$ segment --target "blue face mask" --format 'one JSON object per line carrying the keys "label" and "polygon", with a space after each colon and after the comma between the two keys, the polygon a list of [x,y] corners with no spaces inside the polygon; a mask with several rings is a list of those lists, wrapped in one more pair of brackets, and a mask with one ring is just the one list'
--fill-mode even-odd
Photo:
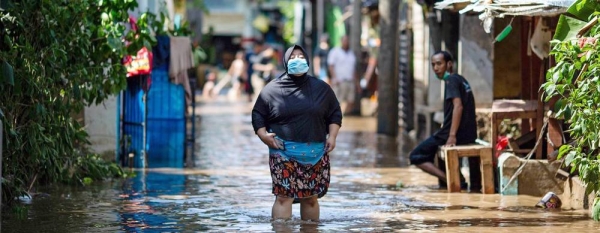
{"label": "blue face mask", "polygon": [[303,74],[308,72],[309,68],[306,59],[300,58],[296,58],[288,61],[288,68],[287,73],[293,75]]}

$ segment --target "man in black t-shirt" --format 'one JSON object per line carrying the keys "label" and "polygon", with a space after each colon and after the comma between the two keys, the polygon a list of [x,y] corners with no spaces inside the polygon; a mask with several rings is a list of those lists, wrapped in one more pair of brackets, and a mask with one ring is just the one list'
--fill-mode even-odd
{"label": "man in black t-shirt", "polygon": [[[445,86],[444,101],[444,121],[441,129],[417,146],[410,154],[410,158],[411,164],[415,165],[424,171],[439,178],[443,182],[447,181],[445,171],[437,167],[433,163],[439,146],[451,146],[469,144],[474,143],[477,138],[477,131],[475,111],[475,102],[471,87],[465,78],[457,74],[452,73],[452,68],[453,64],[452,57],[447,51],[441,51],[434,54],[431,59],[433,69],[437,78],[444,82]],[[469,162],[471,182],[471,191],[479,191],[481,187],[479,167],[479,162],[478,158],[469,158]]]}

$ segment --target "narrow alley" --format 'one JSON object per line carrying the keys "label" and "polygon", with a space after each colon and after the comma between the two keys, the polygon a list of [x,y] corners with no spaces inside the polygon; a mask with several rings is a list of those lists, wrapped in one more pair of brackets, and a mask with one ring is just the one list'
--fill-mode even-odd
{"label": "narrow alley", "polygon": [[250,122],[250,105],[242,102],[229,102],[221,99],[201,104],[197,111],[200,117],[194,168],[167,168],[138,171],[135,178],[81,188],[66,186],[57,186],[40,192],[50,193],[47,197],[33,199],[29,206],[29,215],[24,221],[13,218],[3,219],[3,232],[36,232],[43,228],[45,232],[274,232],[393,232],[411,231],[533,232],[596,231],[597,226],[584,211],[548,211],[534,207],[538,197],[489,195],[464,193],[451,194],[437,188],[437,180],[408,165],[406,145],[399,145],[394,141],[374,134],[375,118],[345,118],[336,149],[332,154],[332,178],[330,190],[321,200],[321,222],[316,223],[300,221],[298,204],[293,206],[293,220],[286,222],[271,222],[270,213],[273,200],[266,148],[254,134]]}

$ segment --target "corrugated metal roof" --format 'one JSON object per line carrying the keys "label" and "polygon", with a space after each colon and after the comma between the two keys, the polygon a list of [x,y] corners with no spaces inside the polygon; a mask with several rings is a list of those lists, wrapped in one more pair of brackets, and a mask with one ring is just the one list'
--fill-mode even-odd
{"label": "corrugated metal roof", "polygon": [[457,10],[462,14],[470,12],[480,13],[479,17],[483,22],[484,29],[488,34],[491,28],[492,22],[494,18],[498,17],[502,18],[506,16],[555,16],[565,12],[571,4],[572,4],[577,0],[445,0],[435,4],[435,9],[448,9]]}
{"label": "corrugated metal roof", "polygon": [[566,10],[575,0],[447,0],[436,3],[435,8],[440,9],[455,9],[459,5],[463,6],[467,4],[463,9],[460,9],[460,13],[475,12],[484,12],[493,17],[501,17],[509,15],[517,16],[542,16],[557,15],[565,12]]}

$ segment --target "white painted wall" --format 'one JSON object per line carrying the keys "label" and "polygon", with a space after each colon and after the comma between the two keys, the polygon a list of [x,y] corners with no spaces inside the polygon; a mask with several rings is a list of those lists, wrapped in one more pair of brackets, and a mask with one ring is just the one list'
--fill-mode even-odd
{"label": "white painted wall", "polygon": [[114,153],[116,156],[116,145],[117,127],[116,123],[117,111],[117,96],[111,96],[102,103],[98,105],[93,105],[84,109],[86,131],[87,131],[90,137],[91,147],[92,151],[99,154]]}
{"label": "white painted wall", "polygon": [[412,18],[411,20],[413,29],[413,49],[414,69],[413,73],[415,82],[415,104],[419,105],[426,104],[426,98],[427,88],[429,81],[428,74],[429,76],[429,68],[428,55],[429,51],[428,47],[429,43],[428,37],[429,29],[425,22],[421,12],[423,11],[422,7],[415,1],[412,2]]}

